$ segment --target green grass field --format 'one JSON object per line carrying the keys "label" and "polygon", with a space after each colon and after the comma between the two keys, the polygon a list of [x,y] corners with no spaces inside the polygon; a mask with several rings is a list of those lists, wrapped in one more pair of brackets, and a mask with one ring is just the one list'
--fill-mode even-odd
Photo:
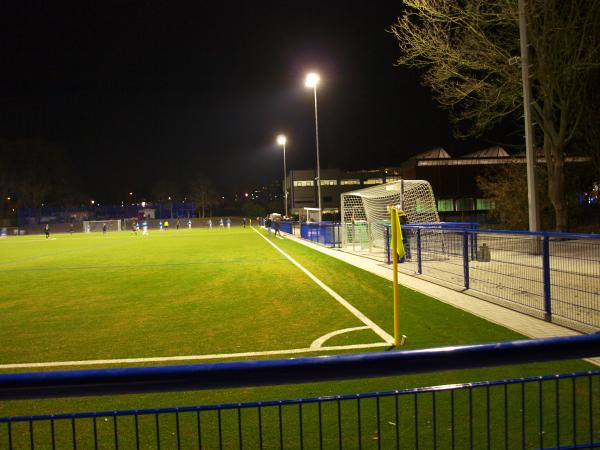
{"label": "green grass field", "polygon": [[[331,354],[325,349],[310,351],[312,342],[332,332],[366,326],[363,322],[325,291],[264,239],[274,243],[387,333],[392,334],[392,283],[287,239],[276,239],[261,230],[236,227],[229,229],[209,229],[153,231],[147,236],[122,233],[57,235],[46,241],[43,236],[12,237],[0,240],[0,371],[5,373],[102,367],[197,363],[243,359],[279,358]],[[403,377],[231,390],[13,402],[0,403],[0,416],[174,406],[280,399],[339,394],[586,370],[594,367],[580,360]],[[408,338],[405,349],[519,339],[523,336],[407,289],[401,289],[401,330]],[[341,347],[333,353],[379,351],[387,348],[381,336],[369,328],[337,334],[322,345]],[[600,386],[593,385],[594,402],[600,399]],[[581,405],[585,404],[588,392],[581,388]],[[160,360],[173,357],[191,357],[184,361]],[[3,431],[0,425],[0,449],[4,448]],[[352,345],[374,344],[358,351]],[[89,365],[89,361],[111,360],[98,365]],[[121,359],[140,359],[125,364]],[[69,366],[52,365],[69,361]],[[349,410],[343,417],[357,413]]]}

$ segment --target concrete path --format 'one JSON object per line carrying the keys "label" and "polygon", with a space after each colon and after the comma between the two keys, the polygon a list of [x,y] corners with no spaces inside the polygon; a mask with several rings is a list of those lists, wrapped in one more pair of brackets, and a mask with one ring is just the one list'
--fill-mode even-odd
{"label": "concrete path", "polygon": [[[494,304],[443,286],[438,285],[416,276],[412,276],[399,272],[398,277],[399,284],[427,295],[447,304],[463,310],[531,338],[543,338],[559,336],[572,336],[582,334],[576,331]],[[391,267],[373,259],[356,255],[337,249],[328,248],[294,236],[286,235],[287,239],[293,240],[306,246],[360,268],[391,281],[393,276]],[[600,357],[587,360],[600,366]]]}

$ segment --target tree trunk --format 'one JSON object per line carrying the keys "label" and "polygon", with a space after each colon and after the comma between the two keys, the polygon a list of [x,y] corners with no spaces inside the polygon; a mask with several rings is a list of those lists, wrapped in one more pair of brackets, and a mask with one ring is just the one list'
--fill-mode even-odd
{"label": "tree trunk", "polygon": [[562,144],[553,145],[550,139],[544,138],[544,150],[548,173],[548,196],[554,208],[555,216],[555,231],[560,232],[565,232],[568,230],[567,209],[565,197],[564,153]]}

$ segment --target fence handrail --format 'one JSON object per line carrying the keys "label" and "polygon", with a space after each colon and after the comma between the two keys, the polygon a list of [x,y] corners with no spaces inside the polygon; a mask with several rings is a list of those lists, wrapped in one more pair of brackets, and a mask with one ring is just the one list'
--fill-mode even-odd
{"label": "fence handrail", "polygon": [[[540,231],[536,232],[523,230],[507,230],[485,229],[473,229],[458,227],[437,226],[434,224],[418,224],[403,224],[401,227],[411,229],[437,229],[447,231],[474,233],[483,234],[483,233],[494,234],[502,234],[523,235],[532,236],[551,237],[566,239],[600,239],[600,234],[594,233],[579,233],[557,232],[548,232]],[[390,226],[389,223],[383,226]]]}
{"label": "fence handrail", "polygon": [[32,399],[58,397],[125,394],[275,385],[387,376],[495,366],[600,356],[600,332],[589,335],[514,341],[402,351],[378,352],[359,354],[267,360],[152,367],[118,368],[6,374],[0,374],[0,400]]}

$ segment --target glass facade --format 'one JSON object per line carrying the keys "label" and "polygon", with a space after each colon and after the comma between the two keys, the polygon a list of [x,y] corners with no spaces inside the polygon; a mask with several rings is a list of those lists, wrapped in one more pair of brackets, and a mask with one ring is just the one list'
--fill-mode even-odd
{"label": "glass facade", "polygon": [[438,209],[439,212],[443,212],[454,211],[454,200],[452,199],[438,199],[437,203]]}
{"label": "glass facade", "polygon": [[337,180],[320,180],[321,186],[337,186]]}
{"label": "glass facade", "polygon": [[476,209],[479,210],[491,210],[495,208],[495,206],[494,201],[490,199],[479,198],[477,199],[476,200]]}

